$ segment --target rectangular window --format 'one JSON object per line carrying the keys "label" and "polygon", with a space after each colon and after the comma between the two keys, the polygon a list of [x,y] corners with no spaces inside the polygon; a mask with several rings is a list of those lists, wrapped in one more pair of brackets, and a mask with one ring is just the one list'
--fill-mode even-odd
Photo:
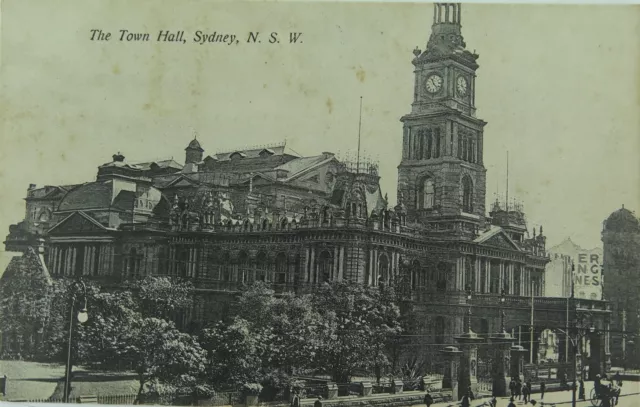
{"label": "rectangular window", "polygon": [[435,158],[439,158],[440,154],[440,130],[441,129],[437,128],[433,131],[435,145],[433,157]]}

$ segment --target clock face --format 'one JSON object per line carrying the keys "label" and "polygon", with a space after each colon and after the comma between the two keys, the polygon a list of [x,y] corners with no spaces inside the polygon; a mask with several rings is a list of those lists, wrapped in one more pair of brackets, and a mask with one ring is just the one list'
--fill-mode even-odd
{"label": "clock face", "polygon": [[464,96],[467,94],[468,88],[468,84],[466,78],[460,75],[457,79],[456,85],[457,91],[460,96]]}
{"label": "clock face", "polygon": [[433,74],[428,77],[425,83],[425,87],[427,91],[428,92],[433,94],[438,92],[441,88],[443,83],[443,81],[442,77],[436,74]]}

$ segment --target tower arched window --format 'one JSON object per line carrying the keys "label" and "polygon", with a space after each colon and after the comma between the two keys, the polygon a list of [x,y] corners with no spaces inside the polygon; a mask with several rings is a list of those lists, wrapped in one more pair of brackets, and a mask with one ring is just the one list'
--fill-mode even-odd
{"label": "tower arched window", "polygon": [[429,209],[434,207],[435,203],[435,186],[434,182],[432,178],[426,178],[422,183],[421,187],[421,191],[420,206],[424,209]]}
{"label": "tower arched window", "polygon": [[465,176],[462,180],[462,208],[463,212],[469,213],[473,213],[473,185],[471,180],[469,176]]}

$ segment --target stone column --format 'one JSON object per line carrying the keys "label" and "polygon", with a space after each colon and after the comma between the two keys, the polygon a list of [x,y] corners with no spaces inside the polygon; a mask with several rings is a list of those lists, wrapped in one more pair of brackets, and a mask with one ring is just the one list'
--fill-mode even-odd
{"label": "stone column", "polygon": [[492,396],[501,397],[507,396],[509,387],[508,386],[508,378],[511,368],[511,356],[510,352],[514,339],[509,333],[502,331],[495,335],[490,337],[490,344],[494,351],[494,356],[492,376],[493,375]]}
{"label": "stone column", "polygon": [[462,351],[460,371],[458,393],[453,395],[455,400],[460,400],[470,388],[474,395],[477,393],[478,384],[477,383],[477,368],[478,364],[477,357],[477,352],[478,344],[485,340],[472,331],[470,324],[471,311],[470,307],[467,314],[467,324],[465,332],[461,335],[454,338],[458,343]]}
{"label": "stone column", "polygon": [[445,369],[442,384],[442,389],[452,389],[452,398],[456,399],[459,392],[458,386],[458,382],[460,357],[462,353],[457,347],[449,346],[440,351],[444,356],[445,360]]}

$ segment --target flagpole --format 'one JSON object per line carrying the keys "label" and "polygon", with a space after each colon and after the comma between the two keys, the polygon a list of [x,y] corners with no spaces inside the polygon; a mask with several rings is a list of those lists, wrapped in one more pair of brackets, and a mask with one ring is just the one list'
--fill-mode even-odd
{"label": "flagpole", "polygon": [[356,173],[359,173],[360,160],[361,132],[362,112],[362,95],[360,98],[360,106],[359,121],[358,140],[357,157],[357,161],[356,166],[357,170]]}

